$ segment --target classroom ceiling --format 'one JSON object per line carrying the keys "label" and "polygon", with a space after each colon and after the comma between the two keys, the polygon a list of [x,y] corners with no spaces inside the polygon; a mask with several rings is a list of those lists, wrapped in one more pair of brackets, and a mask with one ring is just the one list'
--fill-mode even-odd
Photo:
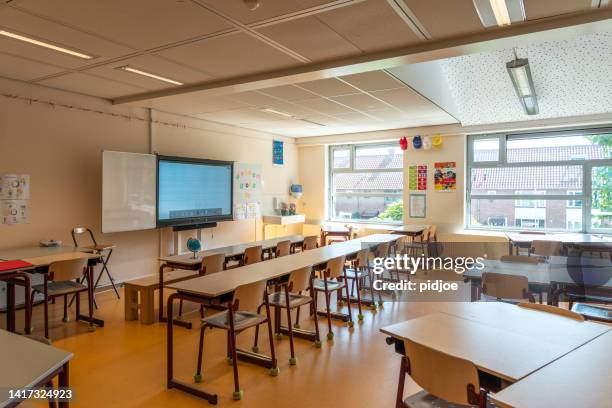
{"label": "classroom ceiling", "polygon": [[[126,65],[180,82],[188,86],[322,63],[486,31],[471,0],[260,0],[261,6],[252,12],[239,0],[0,0],[0,29],[13,32],[93,55],[94,59],[84,60],[9,38],[0,36],[0,76],[113,100],[117,98],[176,88],[175,85],[117,69]],[[385,70],[376,70],[369,75],[333,78],[210,98],[194,93],[187,93],[170,98],[152,99],[142,104],[174,113],[195,115],[201,118],[292,136],[315,135],[456,122],[455,118],[401,82],[395,81]],[[606,1],[578,0],[524,0],[527,21],[606,6]],[[260,111],[268,106],[292,114],[295,119]]]}

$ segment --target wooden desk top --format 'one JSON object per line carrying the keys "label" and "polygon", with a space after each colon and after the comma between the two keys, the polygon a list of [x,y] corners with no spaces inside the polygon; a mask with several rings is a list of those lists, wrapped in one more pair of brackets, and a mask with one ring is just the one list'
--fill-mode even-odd
{"label": "wooden desk top", "polygon": [[249,247],[261,245],[264,250],[268,249],[275,248],[278,243],[285,240],[290,240],[293,244],[297,244],[303,242],[304,238],[302,235],[291,235],[287,236],[281,237],[266,240],[256,241],[248,243],[210,249],[198,252],[195,259],[193,257],[193,253],[185,253],[185,254],[160,257],[159,261],[169,262],[186,265],[193,265],[200,264],[203,257],[215,254],[222,253],[228,258],[240,255]]}
{"label": "wooden desk top", "polygon": [[407,225],[404,225],[392,227],[387,228],[388,231],[399,233],[418,233],[423,231],[428,228],[429,228],[429,225],[411,225],[405,224]]}
{"label": "wooden desk top", "polygon": [[492,396],[493,402],[502,407],[546,407],[565,408],[588,407],[601,407],[610,406],[612,399],[612,389],[610,385],[612,374],[612,330],[604,334],[512,385]]}
{"label": "wooden desk top", "polygon": [[347,241],[270,260],[225,271],[219,274],[208,275],[167,285],[166,287],[184,292],[206,297],[214,298],[224,294],[232,292],[239,286],[259,281],[271,279],[286,275],[292,271],[305,267],[322,264],[333,258],[350,255],[356,253],[369,243],[374,244],[385,242],[393,242],[403,237],[401,235],[385,234],[375,234],[361,238]]}
{"label": "wooden desk top", "polygon": [[530,310],[524,310],[512,305],[495,302],[463,303],[449,304],[444,312],[438,312],[382,328],[382,332],[399,339],[409,339],[448,354],[472,361],[481,371],[489,373],[510,382],[518,381],[583,344],[609,330],[608,326],[587,322],[579,322],[558,316]]}
{"label": "wooden desk top", "polygon": [[2,361],[2,368],[0,372],[0,407],[8,405],[10,401],[7,389],[33,388],[48,375],[74,357],[72,353],[44,344],[35,341],[19,335],[0,329],[0,361]]}
{"label": "wooden desk top", "polygon": [[530,243],[535,240],[541,240],[560,241],[566,244],[576,243],[585,244],[602,244],[605,246],[612,245],[612,237],[602,237],[592,234],[568,233],[533,234],[507,233],[506,236],[510,241],[517,243]]}
{"label": "wooden desk top", "polygon": [[4,250],[0,251],[0,260],[23,260],[37,266],[46,266],[53,262],[77,259],[93,259],[100,258],[100,255],[90,252],[83,252],[82,248],[77,248],[69,246],[49,247],[33,246]]}
{"label": "wooden desk top", "polygon": [[321,226],[321,231],[325,233],[347,233],[349,232],[349,228],[342,226],[331,224],[326,224]]}

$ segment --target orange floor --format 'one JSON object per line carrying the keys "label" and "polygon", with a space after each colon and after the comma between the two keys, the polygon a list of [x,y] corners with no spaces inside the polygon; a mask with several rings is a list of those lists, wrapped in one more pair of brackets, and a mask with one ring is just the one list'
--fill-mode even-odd
{"label": "orange floor", "polygon": [[[270,377],[266,369],[246,363],[239,363],[241,386],[244,391],[244,400],[237,402],[232,400],[233,382],[232,370],[225,360],[225,333],[219,330],[207,331],[204,361],[204,378],[199,387],[218,393],[220,406],[243,407],[391,407],[394,403],[400,359],[379,331],[380,327],[426,313],[436,306],[430,302],[407,303],[403,302],[386,302],[383,309],[375,313],[365,309],[365,320],[351,329],[339,322],[334,323],[335,338],[333,342],[325,341],[326,319],[320,318],[323,341],[323,348],[317,349],[308,341],[296,339],[298,366],[289,366],[289,343],[287,339],[275,340],[279,357],[280,376]],[[116,299],[113,292],[103,292],[96,295],[100,308],[95,315],[106,320],[106,325],[92,333],[88,332],[86,324],[72,321],[65,323],[61,322],[62,304],[59,298],[56,305],[51,305],[51,335],[54,345],[73,352],[75,356],[70,365],[70,383],[75,393],[73,407],[206,407],[208,403],[177,390],[168,390],[165,383],[166,367],[166,324],[141,325],[138,321],[124,322],[123,301]],[[191,383],[196,361],[198,331],[176,328],[175,347],[176,377]],[[42,334],[42,305],[34,308],[34,334]],[[248,347],[252,339],[252,330],[239,335],[239,346]],[[302,327],[312,327],[312,321],[307,318],[302,322]],[[407,384],[406,393],[418,390],[415,385]],[[263,352],[267,352],[267,336],[261,342]],[[197,323],[197,313],[191,313],[190,317]],[[25,404],[22,406],[45,406],[45,404]]]}

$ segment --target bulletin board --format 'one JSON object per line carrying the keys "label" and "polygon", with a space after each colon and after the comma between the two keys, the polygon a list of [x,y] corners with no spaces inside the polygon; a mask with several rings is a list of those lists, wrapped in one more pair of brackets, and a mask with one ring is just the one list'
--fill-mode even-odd
{"label": "bulletin board", "polygon": [[243,219],[252,219],[261,216],[262,192],[262,185],[263,181],[262,168],[261,164],[238,163],[234,166],[234,184],[233,188],[234,194],[234,218],[238,220]]}

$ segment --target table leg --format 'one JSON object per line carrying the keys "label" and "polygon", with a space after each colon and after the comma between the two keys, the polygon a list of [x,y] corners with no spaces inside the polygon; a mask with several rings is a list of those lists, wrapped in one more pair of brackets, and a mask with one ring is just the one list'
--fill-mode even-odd
{"label": "table leg", "polygon": [[87,321],[89,325],[89,330],[91,331],[95,330],[95,327],[104,327],[104,320],[98,319],[93,316],[94,312],[94,273],[92,265],[88,265],[85,272],[85,276],[87,280],[88,307],[88,315],[86,316],[81,314],[77,315],[77,320]]}
{"label": "table leg", "polygon": [[[58,387],[61,389],[68,389],[69,387],[69,362],[66,362],[63,366],[61,371],[58,376]],[[70,403],[66,400],[60,400],[58,406],[59,404],[59,408],[68,408]]]}
{"label": "table leg", "polygon": [[163,322],[164,320],[164,310],[163,289],[163,273],[166,266],[166,264],[161,264],[159,270],[159,293],[158,297],[159,301],[159,307],[158,305],[159,311],[158,310],[159,315],[159,322]]}
{"label": "table leg", "polygon": [[16,309],[15,300],[15,291],[14,282],[9,280],[6,281],[7,289],[7,296],[6,300],[7,306],[7,321],[6,323],[7,331],[11,332],[15,332],[15,307]]}

